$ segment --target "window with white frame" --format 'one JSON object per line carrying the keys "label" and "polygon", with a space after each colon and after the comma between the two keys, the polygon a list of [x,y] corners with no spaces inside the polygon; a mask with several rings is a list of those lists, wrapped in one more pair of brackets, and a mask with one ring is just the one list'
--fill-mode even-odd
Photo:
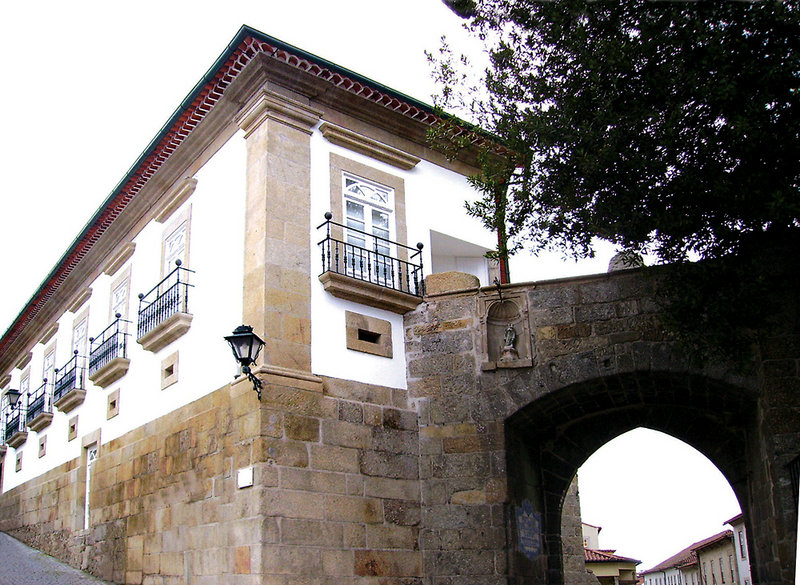
{"label": "window with white frame", "polygon": [[54,344],[47,348],[44,355],[42,373],[42,379],[53,383],[55,376],[54,372],[56,366],[55,362],[56,350],[55,344]]}
{"label": "window with white frame", "polygon": [[189,254],[188,243],[190,231],[190,208],[187,208],[184,212],[180,213],[176,219],[165,229],[162,239],[162,278],[171,273],[176,267],[175,261],[178,260],[186,267],[188,267]]}
{"label": "window with white frame", "polygon": [[347,262],[348,270],[352,271],[356,277],[367,279],[367,272],[373,271],[378,281],[390,280],[391,258],[394,252],[392,246],[394,219],[394,190],[390,188],[343,171],[342,182],[343,194],[344,223],[349,228],[345,236]]}
{"label": "window with white frame", "polygon": [[127,319],[128,314],[129,292],[130,287],[129,278],[129,274],[127,274],[112,286],[110,305],[110,317],[115,320],[117,313],[123,319]]}
{"label": "window with white frame", "polygon": [[20,392],[21,396],[26,396],[30,388],[30,371],[26,370],[22,375],[20,382]]}
{"label": "window with white frame", "polygon": [[90,527],[90,499],[91,489],[92,469],[98,455],[98,445],[95,443],[86,448],[86,471],[85,482],[84,505],[84,530],[88,530]]}
{"label": "window with white frame", "polygon": [[73,354],[76,350],[78,356],[83,356],[87,355],[88,349],[88,312],[85,312],[74,321],[73,328],[72,344]]}

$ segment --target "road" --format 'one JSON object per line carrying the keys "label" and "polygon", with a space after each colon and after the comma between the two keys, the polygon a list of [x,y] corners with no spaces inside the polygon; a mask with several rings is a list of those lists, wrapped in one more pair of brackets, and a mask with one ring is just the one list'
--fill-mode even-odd
{"label": "road", "polygon": [[4,533],[0,533],[0,585],[114,585],[71,567],[35,549],[29,547]]}

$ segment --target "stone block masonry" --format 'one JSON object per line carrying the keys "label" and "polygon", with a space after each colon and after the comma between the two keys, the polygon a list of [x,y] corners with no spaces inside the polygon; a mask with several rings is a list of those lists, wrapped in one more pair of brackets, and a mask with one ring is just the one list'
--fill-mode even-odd
{"label": "stone block masonry", "polygon": [[[418,549],[420,506],[417,461],[419,448],[416,413],[408,409],[405,391],[284,371],[258,372],[265,383],[261,404],[247,381],[223,387],[196,402],[100,446],[100,455],[93,467],[90,498],[91,528],[83,531],[84,464],[78,458],[0,497],[0,529],[56,557],[110,581],[132,585],[289,584],[299,583],[386,584],[408,585],[421,582],[422,559]],[[253,487],[237,487],[238,470],[253,467]]]}
{"label": "stone block masonry", "polygon": [[[483,289],[439,289],[414,311],[405,315],[404,327],[408,373],[408,394],[419,413],[421,516],[420,547],[426,581],[438,585],[547,583],[552,585],[585,583],[574,477],[583,462],[610,439],[637,427],[658,429],[688,443],[707,455],[726,477],[739,500],[753,541],[751,563],[755,581],[777,585],[793,582],[797,514],[796,481],[789,474],[800,453],[800,410],[797,299],[786,299],[786,311],[757,332],[757,359],[746,365],[713,360],[702,366],[694,365],[661,324],[661,301],[655,294],[658,274],[629,270],[609,274]],[[512,350],[531,353],[503,363],[499,335],[509,327],[519,336]]]}

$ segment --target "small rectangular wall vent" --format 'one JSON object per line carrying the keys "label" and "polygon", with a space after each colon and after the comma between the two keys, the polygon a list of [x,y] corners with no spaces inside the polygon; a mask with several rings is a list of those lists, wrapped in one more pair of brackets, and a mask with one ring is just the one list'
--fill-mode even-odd
{"label": "small rectangular wall vent", "polygon": [[384,320],[345,310],[346,330],[346,347],[351,350],[389,358],[393,357],[392,344],[392,335],[391,322]]}

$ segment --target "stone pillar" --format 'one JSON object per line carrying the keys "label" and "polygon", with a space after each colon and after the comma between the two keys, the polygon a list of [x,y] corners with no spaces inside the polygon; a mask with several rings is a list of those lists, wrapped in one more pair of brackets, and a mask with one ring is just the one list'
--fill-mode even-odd
{"label": "stone pillar", "polygon": [[247,176],[243,322],[251,326],[266,342],[261,362],[295,370],[310,371],[310,160],[310,135],[321,114],[305,105],[263,88],[246,104],[236,121],[244,131],[247,144]]}

